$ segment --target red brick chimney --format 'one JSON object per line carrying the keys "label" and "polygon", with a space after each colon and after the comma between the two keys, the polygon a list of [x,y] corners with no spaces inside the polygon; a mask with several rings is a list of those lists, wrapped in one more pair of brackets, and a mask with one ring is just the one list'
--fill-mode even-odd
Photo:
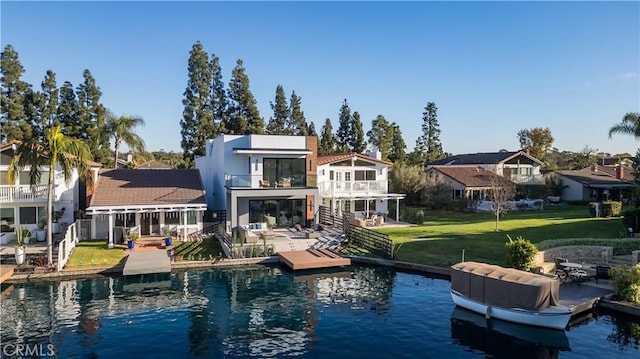
{"label": "red brick chimney", "polygon": [[616,178],[620,180],[624,179],[624,169],[621,165],[616,167]]}

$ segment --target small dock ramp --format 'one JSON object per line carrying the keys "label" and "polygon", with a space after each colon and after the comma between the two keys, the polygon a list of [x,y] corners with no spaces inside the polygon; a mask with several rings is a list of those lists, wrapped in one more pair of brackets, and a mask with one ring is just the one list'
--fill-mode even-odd
{"label": "small dock ramp", "polygon": [[123,273],[124,276],[158,273],[167,273],[171,272],[171,263],[170,258],[166,251],[162,250],[150,250],[148,251],[131,252],[128,256],[124,266]]}
{"label": "small dock ramp", "polygon": [[0,283],[4,282],[4,281],[12,276],[14,272],[14,266],[12,265],[0,265]]}
{"label": "small dock ramp", "polygon": [[333,267],[349,265],[351,264],[351,260],[349,258],[345,258],[327,249],[306,249],[308,250],[291,251],[279,252],[280,261],[285,264],[293,270],[311,269]]}

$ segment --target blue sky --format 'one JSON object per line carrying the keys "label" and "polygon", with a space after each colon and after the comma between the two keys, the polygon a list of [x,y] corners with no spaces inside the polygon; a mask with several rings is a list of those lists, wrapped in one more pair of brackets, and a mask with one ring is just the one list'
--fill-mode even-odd
{"label": "blue sky", "polygon": [[277,84],[281,84],[289,97],[293,89],[302,99],[302,107],[308,121],[313,121],[318,131],[328,116],[337,129],[338,111],[345,98],[353,111],[359,111],[366,131],[378,113],[399,124],[410,151],[421,130],[421,116],[428,101],[436,102],[443,146],[446,152],[465,153],[518,149],[517,131],[524,128],[549,127],[559,150],[580,151],[586,146],[609,153],[635,153],[639,143],[630,136],[608,137],[608,128],[619,122],[626,112],[640,112],[640,2],[348,2],[23,2],[1,1],[1,43],[14,45],[26,70],[23,79],[38,88],[48,68],[56,72],[59,86],[66,80],[78,86],[85,68],[90,69],[103,93],[102,102],[116,114],[142,115],[148,125],[138,130],[150,150],[180,151],[180,126],[183,93],[187,83],[187,60],[192,45],[200,39],[206,51],[219,56],[226,85],[238,58],[242,59],[262,116],[268,121]]}

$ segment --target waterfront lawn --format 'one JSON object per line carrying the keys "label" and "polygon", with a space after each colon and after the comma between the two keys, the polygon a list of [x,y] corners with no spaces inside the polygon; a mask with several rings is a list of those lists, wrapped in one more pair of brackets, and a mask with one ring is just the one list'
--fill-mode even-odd
{"label": "waterfront lawn", "polygon": [[621,218],[590,218],[586,204],[547,207],[542,211],[510,212],[500,219],[499,231],[495,232],[495,217],[489,213],[465,213],[438,211],[425,211],[427,219],[423,225],[415,227],[382,228],[378,230],[389,235],[396,246],[396,260],[446,267],[460,261],[463,249],[465,250],[465,260],[505,265],[504,246],[508,234],[514,239],[519,235],[535,243],[549,239],[572,238],[617,238],[625,233]]}
{"label": "waterfront lawn", "polygon": [[107,240],[101,240],[99,241],[82,241],[78,243],[65,267],[67,269],[82,269],[100,267],[112,267],[118,264],[126,255],[126,245],[117,245],[112,249],[107,249]]}
{"label": "waterfront lawn", "polygon": [[212,260],[216,258],[224,256],[223,250],[219,242],[216,238],[210,238],[199,241],[179,242],[174,242],[173,248],[176,261],[185,260]]}

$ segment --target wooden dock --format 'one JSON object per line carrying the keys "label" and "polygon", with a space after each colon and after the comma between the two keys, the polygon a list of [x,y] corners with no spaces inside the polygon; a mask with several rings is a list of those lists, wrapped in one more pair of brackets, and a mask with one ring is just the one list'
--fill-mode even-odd
{"label": "wooden dock", "polygon": [[167,273],[171,272],[171,260],[166,250],[146,250],[144,251],[134,251],[129,254],[125,263],[123,271],[123,275],[127,276],[132,275],[136,275],[156,273]]}
{"label": "wooden dock", "polygon": [[348,258],[345,258],[327,249],[306,249],[308,250],[291,251],[279,252],[280,260],[283,263],[293,270],[311,269],[333,267],[350,265],[352,261]]}
{"label": "wooden dock", "polygon": [[8,265],[4,264],[6,265],[0,265],[0,283],[4,282],[4,281],[12,276],[14,272],[14,266],[12,265]]}

